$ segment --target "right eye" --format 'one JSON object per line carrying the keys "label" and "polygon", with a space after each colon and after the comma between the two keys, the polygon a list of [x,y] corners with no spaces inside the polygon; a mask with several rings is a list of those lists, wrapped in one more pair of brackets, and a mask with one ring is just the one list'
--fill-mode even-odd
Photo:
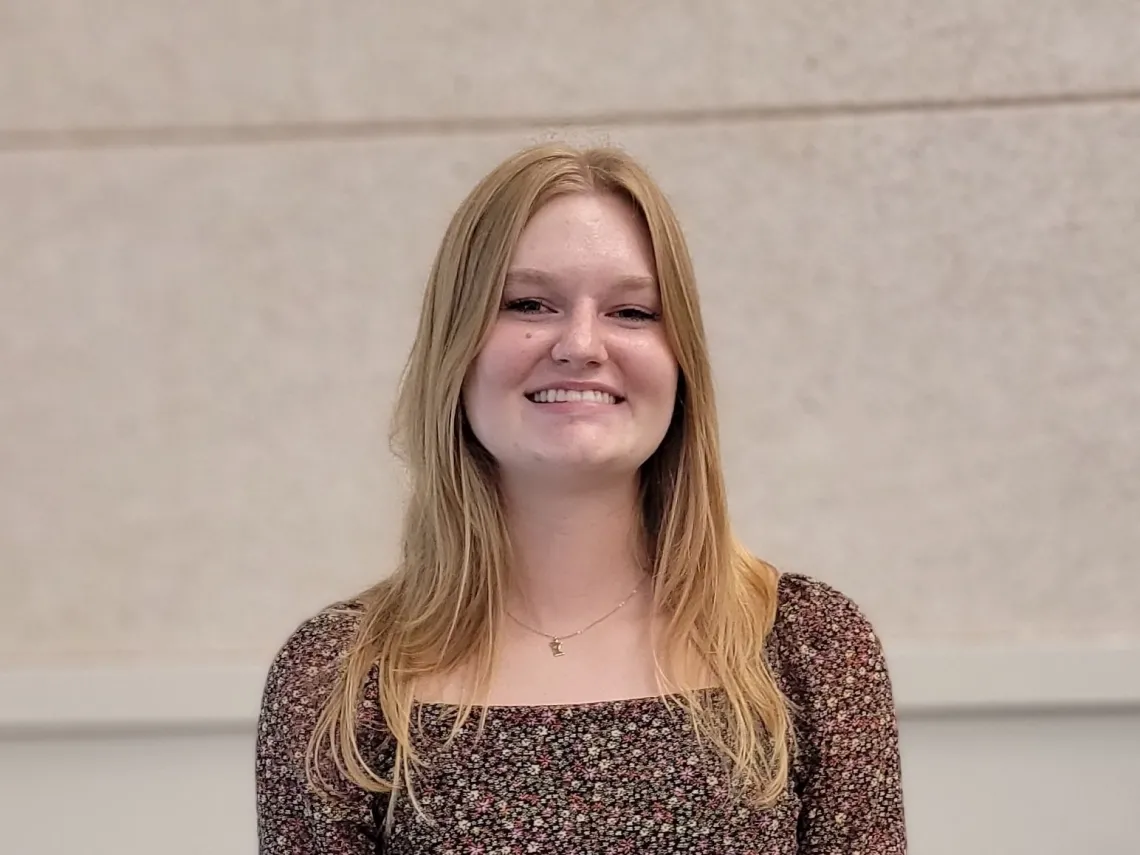
{"label": "right eye", "polygon": [[525,314],[535,314],[543,311],[544,307],[539,300],[531,298],[524,298],[508,301],[505,305],[505,310]]}

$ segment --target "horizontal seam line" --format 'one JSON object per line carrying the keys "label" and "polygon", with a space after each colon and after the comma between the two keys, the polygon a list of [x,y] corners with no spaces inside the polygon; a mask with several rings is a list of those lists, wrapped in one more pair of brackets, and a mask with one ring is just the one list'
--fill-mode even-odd
{"label": "horizontal seam line", "polygon": [[584,128],[627,129],[675,126],[760,123],[926,114],[985,112],[1140,103],[1140,89],[1128,90],[993,96],[978,98],[934,98],[865,102],[613,111],[573,116],[520,116],[285,122],[260,125],[251,124],[74,128],[0,130],[0,152],[26,152],[147,147],[187,147],[347,141],[421,136],[480,135],[525,131]]}

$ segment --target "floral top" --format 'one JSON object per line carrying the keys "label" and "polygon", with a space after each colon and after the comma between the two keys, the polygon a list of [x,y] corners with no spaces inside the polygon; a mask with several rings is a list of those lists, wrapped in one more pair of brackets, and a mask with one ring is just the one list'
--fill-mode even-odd
{"label": "floral top", "polygon": [[[353,790],[345,800],[332,804],[311,793],[305,783],[304,754],[320,705],[360,614],[351,604],[327,609],[300,626],[277,655],[269,673],[260,716],[255,760],[260,855],[410,855],[414,853],[583,855],[587,853],[714,853],[718,855],[901,855],[906,850],[896,718],[882,649],[869,623],[849,599],[822,583],[796,574],[780,578],[777,619],[768,644],[768,660],[794,706],[799,746],[786,792],[778,803],[765,811],[730,797],[719,761],[698,745],[682,712],[656,698],[552,706],[489,707],[482,740],[475,740],[476,714],[451,746],[442,748],[454,708],[434,703],[419,706],[427,764],[416,776],[417,795],[428,818],[425,822],[404,797],[395,801],[391,833],[381,840],[387,798]],[[377,773],[388,774],[394,762],[372,686],[360,714],[362,751]]]}

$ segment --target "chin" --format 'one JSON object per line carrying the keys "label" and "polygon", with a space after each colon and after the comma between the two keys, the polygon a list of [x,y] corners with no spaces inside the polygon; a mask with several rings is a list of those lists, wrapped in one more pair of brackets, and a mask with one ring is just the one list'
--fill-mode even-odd
{"label": "chin", "polygon": [[564,455],[535,462],[530,471],[548,481],[611,483],[636,478],[641,468],[640,458],[635,458],[628,455],[612,456],[580,454],[582,455]]}

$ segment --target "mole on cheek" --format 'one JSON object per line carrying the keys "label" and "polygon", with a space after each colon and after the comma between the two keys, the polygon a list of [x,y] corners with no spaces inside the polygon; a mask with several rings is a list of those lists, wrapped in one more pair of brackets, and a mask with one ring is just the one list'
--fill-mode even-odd
{"label": "mole on cheek", "polygon": [[534,333],[528,332],[524,335],[526,339],[531,339]]}

